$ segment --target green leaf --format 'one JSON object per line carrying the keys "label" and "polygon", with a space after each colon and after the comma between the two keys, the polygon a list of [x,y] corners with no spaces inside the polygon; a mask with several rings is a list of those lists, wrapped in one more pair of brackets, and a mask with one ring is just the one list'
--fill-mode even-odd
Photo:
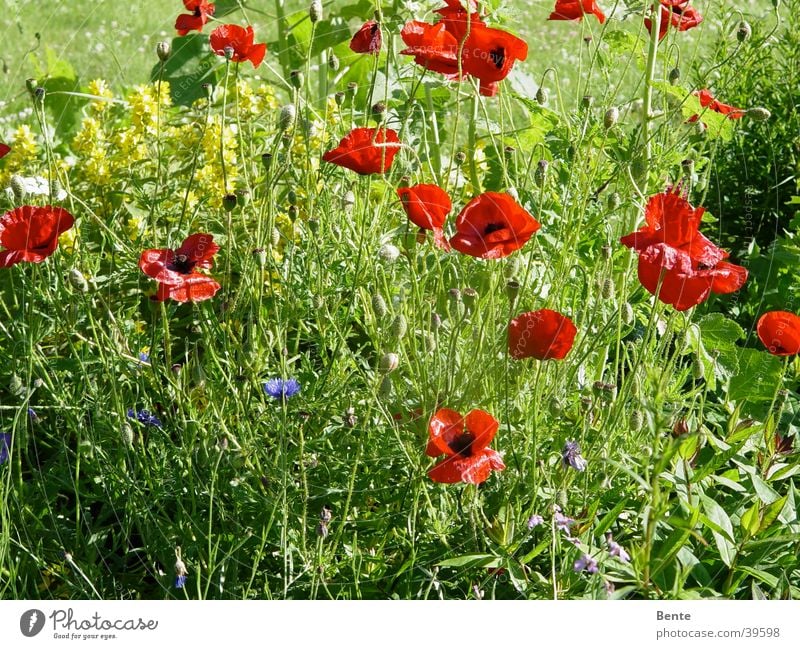
{"label": "green leaf", "polygon": [[763,504],[768,505],[774,502],[780,498],[780,495],[769,486],[761,477],[754,473],[751,478],[756,494]]}
{"label": "green leaf", "polygon": [[714,500],[704,495],[702,498],[703,506],[706,516],[702,518],[703,522],[711,531],[721,559],[726,566],[731,567],[736,550],[734,543],[733,525],[728,515],[722,507]]}
{"label": "green leaf", "polygon": [[780,382],[782,374],[782,364],[780,359],[759,350],[751,349],[739,349],[738,354],[738,361],[739,369],[737,374],[731,378],[728,388],[728,397],[734,401],[745,400],[751,401],[772,400],[777,386]]}
{"label": "green leaf", "polygon": [[720,139],[728,142],[733,136],[733,120],[726,116],[704,107],[700,103],[699,98],[690,93],[680,86],[674,86],[666,82],[657,82],[653,85],[672,99],[672,103],[680,107],[681,114],[687,121],[695,116],[707,126],[706,136],[711,139]]}
{"label": "green leaf", "polygon": [[775,522],[784,506],[788,496],[783,496],[783,497],[775,501],[766,507],[761,520],[761,524],[758,531],[761,532],[765,530]]}
{"label": "green leaf", "polygon": [[[209,50],[208,43],[208,37],[201,34],[191,34],[174,38],[171,45],[172,53],[164,64],[163,79],[170,83],[170,90],[173,104],[188,106],[205,95],[203,83],[214,83],[218,80],[221,66],[217,61],[218,57]],[[151,81],[157,81],[160,76],[160,62],[151,70]]]}
{"label": "green leaf", "polygon": [[501,558],[488,554],[476,553],[474,554],[469,554],[441,561],[437,565],[441,567],[463,568],[480,567],[499,567],[502,562]]}
{"label": "green leaf", "polygon": [[754,536],[758,532],[760,524],[760,504],[756,502],[741,516],[741,525],[748,536]]}
{"label": "green leaf", "polygon": [[705,316],[698,322],[703,342],[707,349],[730,349],[735,347],[737,342],[744,336],[744,330],[735,322],[718,313],[714,313]]}

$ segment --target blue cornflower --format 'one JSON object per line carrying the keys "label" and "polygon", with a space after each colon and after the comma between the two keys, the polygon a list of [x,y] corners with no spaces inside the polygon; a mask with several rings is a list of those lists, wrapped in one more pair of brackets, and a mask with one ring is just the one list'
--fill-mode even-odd
{"label": "blue cornflower", "polygon": [[139,361],[143,364],[149,364],[149,354],[143,351],[139,352],[138,357]]}
{"label": "blue cornflower", "polygon": [[27,410],[27,412],[31,421],[35,423],[39,420],[39,416],[38,415],[35,411],[34,409],[29,407]]}
{"label": "blue cornflower", "polygon": [[175,588],[180,589],[184,588],[185,585],[187,580],[188,575],[182,574],[184,575],[177,575],[175,581]]}
{"label": "blue cornflower", "polygon": [[137,420],[144,425],[162,428],[162,422],[156,415],[152,414],[147,410],[140,410],[136,411],[132,408],[129,408],[127,412],[127,417]]}
{"label": "blue cornflower", "polygon": [[297,394],[300,390],[300,385],[297,380],[293,378],[286,380],[279,378],[273,378],[264,383],[263,388],[265,393],[269,396],[275,399],[287,399]]}
{"label": "blue cornflower", "polygon": [[585,471],[588,462],[581,456],[581,450],[577,441],[567,440],[562,450],[562,462],[565,467],[569,466],[578,471]]}
{"label": "blue cornflower", "polygon": [[11,443],[11,434],[7,433],[0,433],[0,465],[6,462],[9,456],[9,452]]}

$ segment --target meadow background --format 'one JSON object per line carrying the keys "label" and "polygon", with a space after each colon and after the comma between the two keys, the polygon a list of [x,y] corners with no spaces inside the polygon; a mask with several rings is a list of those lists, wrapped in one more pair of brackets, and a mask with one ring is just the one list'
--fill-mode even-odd
{"label": "meadow background", "polygon": [[[695,2],[707,20],[688,33],[671,33],[659,49],[653,158],[643,169],[636,100],[642,96],[647,43],[635,2],[600,2],[619,9],[607,24],[547,22],[553,2],[491,2],[494,22],[528,41],[529,59],[516,65],[499,98],[474,100],[475,91],[420,74],[400,50],[399,27],[440,3],[388,3],[382,7],[390,53],[376,60],[348,52],[348,38],[375,9],[368,1],[326,3],[312,40],[306,3],[218,2],[217,19],[254,25],[258,40],[270,44],[264,65],[232,71],[202,47],[208,33],[173,43],[172,57],[160,67],[155,44],[172,40],[180,1],[3,2],[0,88],[0,142],[16,141],[23,156],[0,161],[0,187],[15,173],[34,176],[57,170],[65,205],[80,221],[47,263],[0,269],[0,432],[13,432],[12,454],[0,468],[0,595],[5,598],[794,598],[800,596],[800,525],[797,507],[798,362],[767,355],[753,331],[757,317],[769,309],[799,310],[798,203],[800,2]],[[708,208],[702,231],[751,273],[743,290],[680,313],[655,301],[637,282],[634,255],[617,241],[640,225],[646,197],[682,179],[693,203]],[[543,226],[526,248],[502,261],[488,262],[439,251],[409,227],[394,191],[404,173],[418,182],[446,182],[457,210],[480,190],[513,190]],[[434,484],[426,475],[427,420],[439,406],[488,409],[502,424],[491,448],[503,452],[507,467],[480,486]],[[136,268],[141,249],[172,246],[197,231],[211,232],[222,247],[213,272],[224,288],[213,300],[196,305],[154,304],[152,282]],[[354,124],[368,123],[379,99],[414,150],[386,177],[360,178],[318,160]],[[580,333],[564,361],[512,361],[506,352],[508,319],[543,306],[571,315]],[[709,115],[706,133],[684,123],[694,104],[680,97],[705,86],[734,107],[769,109],[771,119],[728,121]],[[268,397],[262,385],[272,377],[297,378],[301,392],[284,402]],[[588,466],[580,473],[561,462],[565,441],[578,440]],[[30,77],[48,93],[40,113],[25,83]],[[281,126],[281,108],[292,102],[300,116],[288,131]],[[575,569],[585,555],[599,562],[596,574]],[[227,212],[222,197],[236,189],[239,203]],[[611,539],[626,549],[629,562],[609,552]],[[749,40],[735,37],[742,19],[752,25]],[[160,75],[171,84],[171,97],[151,84]],[[569,539],[559,525],[558,512],[572,519]],[[603,124],[611,107],[620,110],[616,125]],[[0,208],[11,209],[15,198],[0,192]],[[299,89],[291,84],[292,69],[303,73]],[[327,65],[331,50],[340,58],[337,71]]]}

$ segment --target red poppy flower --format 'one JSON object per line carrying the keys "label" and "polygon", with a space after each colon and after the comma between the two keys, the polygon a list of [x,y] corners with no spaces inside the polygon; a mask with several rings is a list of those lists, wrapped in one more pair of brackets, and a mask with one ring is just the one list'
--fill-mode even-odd
{"label": "red poppy flower", "polygon": [[231,24],[224,24],[213,30],[210,35],[210,46],[215,53],[221,56],[226,56],[226,50],[232,51],[231,60],[235,62],[250,61],[255,69],[263,61],[266,51],[266,43],[254,44],[254,32],[252,26],[243,27]]}
{"label": "red poppy flower", "polygon": [[540,224],[508,194],[492,192],[487,192],[471,200],[462,210],[456,220],[456,234],[450,240],[451,246],[460,252],[475,257],[487,259],[496,259],[505,257],[524,246],[534,233],[540,228]]}
{"label": "red poppy flower", "polygon": [[145,274],[159,282],[158,291],[154,299],[160,301],[171,298],[179,302],[194,302],[212,298],[221,286],[212,278],[204,274],[198,273],[196,269],[210,269],[213,264],[213,257],[220,249],[210,234],[198,233],[188,236],[177,250],[167,249],[150,249],[142,252],[139,262],[139,267]]}
{"label": "red poppy flower", "polygon": [[353,52],[361,54],[370,54],[377,55],[381,49],[382,43],[382,35],[380,25],[374,20],[369,20],[363,24],[361,28],[355,33],[350,42],[350,48]]}
{"label": "red poppy flower", "polygon": [[452,207],[451,201],[447,193],[437,185],[427,184],[419,184],[409,187],[402,187],[397,189],[398,196],[409,219],[420,228],[433,231],[436,245],[448,251],[450,246],[445,237],[442,229],[446,218]]}
{"label": "red poppy flower", "polygon": [[428,475],[433,481],[443,483],[453,483],[462,482],[474,484],[480,484],[488,478],[492,470],[504,470],[505,466],[500,455],[494,450],[487,448],[496,434],[500,423],[489,413],[478,409],[472,410],[464,418],[456,411],[446,408],[441,408],[434,414],[429,423],[429,439],[425,454],[431,457],[447,456],[444,460],[428,471]]}
{"label": "red poppy flower", "polygon": [[606,18],[602,10],[595,0],[557,0],[553,11],[548,18],[550,20],[582,20],[585,14],[591,14],[595,16],[602,25],[605,22]]}
{"label": "red poppy flower", "polygon": [[680,187],[651,197],[645,209],[646,226],[621,238],[623,245],[633,249],[639,254],[638,277],[644,287],[663,302],[672,305],[681,312],[704,301],[711,292],[723,294],[734,292],[744,284],[748,276],[747,269],[725,261],[730,256],[727,252],[719,248],[700,233],[699,228],[704,209],[693,207],[681,193]]}
{"label": "red poppy flower", "polygon": [[57,248],[59,236],[74,225],[74,217],[63,208],[50,206],[41,207],[25,205],[6,212],[0,219],[0,246],[6,249],[0,252],[0,267],[9,267],[20,262],[39,263],[51,255]]}
{"label": "red poppy flower", "polygon": [[[718,101],[708,89],[698,90],[692,93],[697,96],[702,107],[727,116],[731,119],[740,119],[745,115],[746,111]],[[687,121],[695,122],[699,119],[699,115],[694,115]]]}
{"label": "red poppy flower", "polygon": [[344,167],[363,175],[378,173],[384,173],[390,169],[394,158],[401,147],[397,133],[391,129],[362,128],[355,128],[341,140],[336,148],[326,152],[323,156],[324,161]]}
{"label": "red poppy flower", "polygon": [[[664,38],[670,26],[674,27],[679,31],[685,31],[699,25],[703,20],[703,18],[696,9],[690,6],[690,0],[660,0],[661,4],[661,15],[659,35],[659,40]],[[649,17],[645,19],[645,23],[648,33],[652,28],[652,21]]]}
{"label": "red poppy flower", "polygon": [[523,313],[511,321],[509,325],[509,354],[516,359],[520,359],[532,357],[540,360],[555,359],[562,359],[566,357],[573,345],[577,330],[571,319],[551,309],[543,309],[536,311]]}
{"label": "red poppy flower", "polygon": [[800,353],[800,317],[790,312],[782,311],[773,311],[763,314],[757,324],[757,332],[760,339],[771,354],[779,356],[787,356]]}
{"label": "red poppy flower", "polygon": [[480,25],[472,25],[462,51],[462,67],[463,71],[477,78],[483,83],[499,82],[507,77],[516,60],[526,60],[528,53],[528,48],[525,41],[505,31]]}
{"label": "red poppy flower", "polygon": [[184,8],[191,13],[187,14],[181,14],[176,18],[175,28],[180,36],[184,36],[191,31],[202,31],[203,27],[215,13],[215,5],[204,0],[183,0]]}
{"label": "red poppy flower", "polygon": [[469,31],[474,27],[486,26],[478,11],[477,3],[470,2],[471,13],[469,15],[466,9],[459,0],[445,0],[447,6],[434,11],[442,17],[436,24],[444,24],[447,31],[453,35],[458,43],[462,42]]}
{"label": "red poppy flower", "polygon": [[455,78],[458,74],[458,56],[459,44],[454,35],[448,32],[444,23],[438,23],[434,25],[418,21],[412,21],[403,26],[400,36],[408,47],[400,52],[403,54],[414,56],[414,62],[429,70],[441,73]]}
{"label": "red poppy flower", "polygon": [[1,142],[0,143],[0,159],[1,159],[7,155],[11,150],[11,148],[7,145]]}

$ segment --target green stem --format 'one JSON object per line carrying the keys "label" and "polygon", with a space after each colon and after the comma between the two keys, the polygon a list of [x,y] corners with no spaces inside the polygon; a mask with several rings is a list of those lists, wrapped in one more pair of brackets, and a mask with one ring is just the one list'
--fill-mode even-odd
{"label": "green stem", "polygon": [[661,22],[661,6],[658,4],[651,7],[651,28],[645,82],[644,86],[642,131],[645,147],[645,162],[642,176],[645,180],[645,185],[649,172],[652,155],[651,132],[652,121],[653,87],[656,71],[658,45]]}

